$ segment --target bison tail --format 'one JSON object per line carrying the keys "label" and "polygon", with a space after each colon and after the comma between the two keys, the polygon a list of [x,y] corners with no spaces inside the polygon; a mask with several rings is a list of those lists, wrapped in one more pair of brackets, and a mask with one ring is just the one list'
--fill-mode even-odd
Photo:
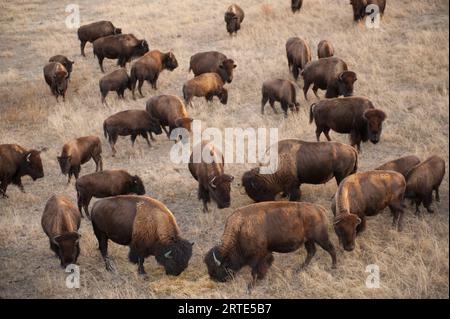
{"label": "bison tail", "polygon": [[314,118],[313,109],[316,105],[316,103],[312,103],[310,107],[309,117],[309,121],[310,125],[312,123]]}
{"label": "bison tail", "polygon": [[103,130],[105,138],[108,138],[108,135],[106,122],[104,122],[103,125]]}
{"label": "bison tail", "polygon": [[131,248],[130,248],[128,256],[129,261],[132,263],[137,264],[139,261],[139,255],[137,251]]}

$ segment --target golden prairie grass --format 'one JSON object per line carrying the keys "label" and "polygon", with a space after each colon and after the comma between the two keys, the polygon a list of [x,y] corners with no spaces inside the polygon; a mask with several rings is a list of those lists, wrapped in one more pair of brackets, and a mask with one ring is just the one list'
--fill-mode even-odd
{"label": "golden prairie grass", "polygon": [[[228,5],[220,1],[136,1],[126,11],[120,2],[79,1],[82,24],[101,19],[110,20],[124,31],[148,40],[151,48],[166,51],[172,48],[179,62],[179,69],[161,74],[156,92],[146,83],[143,88],[145,98],[134,101],[127,90],[124,102],[111,93],[107,97],[110,108],[101,104],[98,83],[101,74],[90,43],[86,48],[87,58],[81,57],[76,31],[64,27],[65,4],[41,0],[12,2],[0,0],[3,12],[0,18],[0,143],[16,143],[29,147],[49,147],[42,155],[46,178],[34,182],[24,177],[25,195],[12,185],[8,190],[9,199],[0,199],[0,298],[190,298],[243,298],[448,298],[448,226],[449,206],[447,173],[441,187],[441,203],[435,203],[436,213],[416,218],[411,207],[406,211],[404,232],[392,230],[389,211],[368,220],[368,229],[358,238],[356,250],[350,254],[338,249],[338,268],[332,271],[328,254],[320,249],[309,268],[297,274],[293,271],[306,255],[304,249],[292,254],[277,254],[266,279],[259,283],[249,297],[245,288],[251,272],[244,268],[231,283],[219,284],[211,281],[202,260],[207,250],[219,241],[226,218],[236,208],[250,203],[251,199],[241,194],[238,184],[242,173],[254,165],[227,164],[226,171],[237,177],[232,189],[232,208],[218,210],[213,204],[211,214],[203,214],[197,195],[197,185],[184,164],[172,164],[167,158],[172,144],[161,134],[150,150],[139,137],[133,150],[128,138],[120,138],[117,144],[118,154],[113,158],[102,131],[102,122],[109,115],[124,109],[143,109],[148,98],[156,94],[181,94],[182,84],[193,75],[188,73],[189,57],[198,51],[218,50],[233,58],[238,65],[233,83],[229,84],[229,103],[224,107],[216,100],[210,105],[199,98],[194,101],[195,107],[188,110],[193,118],[202,120],[202,127],[279,127],[279,138],[299,138],[311,141],[315,139],[314,126],[308,124],[309,105],[316,100],[310,91],[310,101],[305,101],[301,92],[302,82],[298,83],[298,98],[301,104],[300,114],[284,120],[281,114],[275,115],[268,107],[265,116],[259,115],[261,85],[264,80],[275,77],[290,78],[284,49],[285,41],[292,36],[301,36],[309,42],[315,60],[318,41],[326,38],[333,43],[336,51],[358,75],[354,93],[369,98],[389,115],[379,145],[363,144],[359,170],[372,169],[385,161],[412,153],[423,159],[433,153],[448,159],[449,124],[448,111],[448,2],[441,0],[417,1],[389,1],[380,29],[371,30],[354,24],[348,0],[306,0],[300,14],[292,14],[289,1],[272,1],[241,0],[238,4],[244,9],[246,17],[237,36],[230,37],[225,29],[223,14]],[[56,158],[67,139],[94,133],[102,137],[105,168],[123,168],[142,177],[149,195],[165,203],[174,214],[185,237],[195,242],[193,256],[187,270],[177,278],[167,277],[152,257],[145,264],[150,279],[145,281],[137,275],[136,267],[127,261],[127,248],[110,243],[110,253],[118,268],[118,273],[108,273],[104,268],[89,221],[82,220],[81,254],[78,261],[81,271],[81,289],[68,289],[65,285],[65,274],[52,254],[40,225],[40,218],[47,199],[54,193],[63,193],[75,200],[74,184],[67,185],[65,176],[61,175]],[[62,53],[75,61],[65,103],[56,103],[43,79],[42,69],[49,56]],[[303,200],[320,204],[328,208],[336,187],[334,180],[324,185],[302,185]],[[365,267],[375,263],[380,267],[381,288],[367,289]],[[82,174],[94,171],[94,163],[88,163],[82,167]],[[105,60],[106,72],[116,69],[115,62]],[[348,142],[347,136],[330,133],[334,140]],[[330,237],[337,247],[337,238],[330,226]]]}

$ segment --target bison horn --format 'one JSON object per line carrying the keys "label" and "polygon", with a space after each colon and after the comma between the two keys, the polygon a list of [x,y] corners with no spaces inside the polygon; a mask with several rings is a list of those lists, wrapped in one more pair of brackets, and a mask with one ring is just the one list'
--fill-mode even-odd
{"label": "bison horn", "polygon": [[339,74],[338,78],[341,82],[343,80],[343,72]]}
{"label": "bison horn", "polygon": [[164,254],[164,257],[169,259],[172,258],[171,254],[172,250],[170,250]]}
{"label": "bison horn", "polygon": [[214,182],[216,178],[216,176],[214,176],[210,182],[211,187],[216,188],[216,184],[215,186]]}
{"label": "bison horn", "polygon": [[221,263],[217,258],[214,252],[213,253],[213,258],[216,264],[216,265],[220,267],[221,265]]}
{"label": "bison horn", "polygon": [[30,162],[31,153],[28,153],[26,157],[26,161],[29,162]]}
{"label": "bison horn", "polygon": [[61,235],[57,235],[59,236],[56,236],[52,238],[52,242],[56,245],[59,246],[59,243],[57,241],[58,238],[62,236]]}

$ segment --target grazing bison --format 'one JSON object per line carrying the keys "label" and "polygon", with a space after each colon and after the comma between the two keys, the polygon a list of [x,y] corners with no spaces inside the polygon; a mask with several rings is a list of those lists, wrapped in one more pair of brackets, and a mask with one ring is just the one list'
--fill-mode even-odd
{"label": "grazing bison", "polygon": [[41,223],[42,227],[50,242],[50,248],[60,259],[61,266],[65,268],[70,264],[76,263],[78,257],[80,252],[79,241],[81,235],[79,234],[78,230],[80,226],[81,218],[80,213],[70,199],[62,195],[53,195],[47,202],[42,216]]}
{"label": "grazing bison", "polygon": [[355,246],[355,237],[364,230],[366,226],[366,216],[373,216],[382,212],[384,208],[389,207],[393,215],[393,226],[397,226],[399,231],[402,229],[403,209],[403,201],[406,185],[405,178],[399,173],[392,171],[385,171],[377,170],[353,174],[342,181],[335,194],[331,207],[334,217],[334,228],[340,242],[346,251],[352,251]]}
{"label": "grazing bison", "polygon": [[433,199],[432,196],[433,189],[435,191],[436,201],[440,202],[439,187],[445,174],[445,160],[438,156],[432,156],[421,163],[413,167],[406,175],[406,188],[405,197],[410,199],[416,203],[416,214],[420,214],[419,207],[422,203],[429,213],[435,212],[430,208]]}
{"label": "grazing bison", "polygon": [[228,8],[225,13],[224,18],[226,25],[227,32],[231,35],[239,30],[240,30],[241,24],[243,22],[245,15],[243,10],[238,5],[234,4],[233,4],[228,7]]}
{"label": "grazing bison", "polygon": [[317,54],[319,59],[331,57],[334,55],[334,48],[332,44],[332,43],[327,40],[321,40],[318,45]]}
{"label": "grazing bison", "polygon": [[62,64],[65,68],[67,70],[68,74],[67,78],[70,79],[70,76],[73,68],[73,64],[76,62],[70,60],[66,57],[62,55],[54,55],[56,56],[52,56],[49,60],[49,62],[58,62]]}
{"label": "grazing bison", "polygon": [[108,238],[118,244],[129,246],[129,258],[130,262],[138,264],[138,273],[145,276],[144,259],[151,255],[155,256],[157,262],[165,268],[166,274],[177,276],[183,272],[187,267],[192,254],[192,244],[180,236],[180,232],[174,216],[167,207],[160,202],[147,196],[124,195],[99,200],[93,205],[91,216],[94,233],[99,243],[99,248],[108,271],[113,271],[113,265],[107,253]]}
{"label": "grazing bison", "polygon": [[262,88],[261,114],[264,114],[264,110],[267,100],[275,113],[278,113],[274,107],[275,100],[279,102],[286,118],[287,116],[288,107],[293,113],[294,109],[298,113],[300,104],[296,101],[296,92],[294,84],[290,80],[276,79],[270,79],[272,80],[267,80],[263,83]]}
{"label": "grazing bison", "polygon": [[374,5],[378,6],[378,9],[381,16],[384,14],[386,4],[386,0],[350,0],[350,4],[352,5],[353,11],[354,21],[358,22],[359,21],[363,19],[366,15],[369,15],[373,13],[373,10],[368,12],[366,11],[368,6],[370,5]]}
{"label": "grazing bison", "polygon": [[380,140],[383,122],[386,118],[386,114],[381,110],[375,108],[369,99],[362,97],[347,97],[345,98],[338,98],[321,101],[317,103],[313,103],[310,107],[310,124],[314,119],[316,126],[316,133],[317,141],[319,141],[322,131],[329,142],[331,140],[329,133],[330,129],[339,133],[346,134],[350,134],[351,146],[357,146],[358,152],[360,151],[360,144],[369,140],[376,145]]}
{"label": "grazing bison", "polygon": [[224,88],[224,83],[219,74],[215,73],[204,73],[189,80],[184,84],[183,89],[183,96],[187,104],[192,105],[192,101],[193,97],[204,97],[209,102],[211,102],[214,96],[218,97],[223,105],[226,105],[228,100],[228,92],[226,88]]}
{"label": "grazing bison", "polygon": [[132,34],[121,34],[117,35],[112,35],[100,38],[93,42],[93,50],[94,54],[98,59],[101,70],[104,73],[103,64],[104,58],[114,59],[118,59],[117,65],[121,67],[125,67],[126,63],[130,61],[133,58],[142,56],[149,51],[149,47],[147,41],[143,39],[138,39]]}
{"label": "grazing bison", "polygon": [[299,74],[311,60],[311,53],[310,48],[306,41],[302,38],[298,37],[290,37],[287,41],[285,46],[289,69],[292,73],[295,80],[298,80]]}
{"label": "grazing bison", "polygon": [[376,168],[375,170],[390,170],[398,172],[404,176],[406,178],[408,172],[415,166],[420,163],[420,159],[416,156],[412,155],[411,156],[407,156],[403,157],[387,162],[384,164]]}
{"label": "grazing bison", "polygon": [[301,196],[300,187],[302,183],[315,184],[321,184],[325,183],[334,177],[338,185],[345,177],[356,172],[358,161],[358,155],[356,151],[353,147],[341,143],[333,142],[307,142],[294,139],[280,140],[279,142],[270,147],[278,147],[278,168],[276,172],[272,174],[262,174],[259,167],[246,172],[242,178],[242,183],[248,196],[257,202],[264,201],[271,201],[275,200],[276,195],[283,192],[285,196],[288,196],[290,201],[299,201]]}
{"label": "grazing bison", "polygon": [[0,194],[7,199],[6,190],[10,183],[17,185],[22,192],[25,192],[21,180],[21,176],[29,175],[34,180],[44,177],[44,173],[42,163],[40,156],[40,151],[34,150],[35,149],[28,150],[16,144],[0,144]]}
{"label": "grazing bison", "polygon": [[78,32],[78,37],[80,41],[80,47],[82,56],[86,56],[85,55],[84,49],[87,42],[93,42],[97,39],[103,37],[111,35],[116,35],[121,34],[121,29],[116,27],[109,21],[100,21],[85,25],[79,27]]}
{"label": "grazing bison", "polygon": [[303,0],[291,0],[291,8],[293,13],[300,12],[302,6]]}
{"label": "grazing bison", "polygon": [[57,157],[61,170],[62,174],[68,175],[68,182],[69,184],[73,174],[77,180],[81,169],[81,165],[87,163],[92,158],[96,165],[96,172],[103,169],[102,157],[101,156],[102,150],[100,138],[96,136],[85,136],[70,141],[64,144],[61,155]]}
{"label": "grazing bison", "polygon": [[[146,104],[146,109],[154,119],[155,117],[158,121],[170,140],[170,136],[173,130],[177,128],[183,128],[190,132],[193,119],[189,117],[185,106],[182,100],[178,96],[170,95],[161,95],[150,98]],[[165,129],[168,125],[169,130]]]}
{"label": "grazing bison", "polygon": [[201,52],[194,55],[190,58],[189,72],[192,70],[195,76],[205,73],[211,73],[211,72],[219,74],[222,79],[223,83],[231,83],[233,79],[233,71],[237,66],[233,60],[227,58],[227,56],[222,53],[215,51],[210,51],[206,52]]}
{"label": "grazing bison", "polygon": [[268,202],[249,205],[238,209],[228,217],[220,245],[213,247],[205,256],[204,261],[207,266],[210,277],[216,281],[223,282],[230,280],[241,268],[248,265],[252,270],[252,280],[247,288],[252,289],[257,279],[264,278],[274,259],[273,252],[282,253],[294,252],[304,245],[307,251],[307,256],[301,268],[308,266],[316,251],[316,243],[329,253],[332,259],[332,267],[336,268],[336,253],[334,247],[329,238],[327,229],[328,225],[325,208],[321,206],[308,203],[276,202]]}
{"label": "grazing bison", "polygon": [[148,132],[152,140],[154,140],[152,133],[159,135],[162,133],[161,127],[159,121],[153,118],[149,113],[144,110],[125,110],[112,115],[105,120],[103,124],[104,136],[108,139],[112,149],[112,156],[115,156],[116,152],[115,146],[118,136],[126,136],[131,135],[132,147],[138,135],[141,135],[146,141],[150,148],[151,144],[148,138]]}
{"label": "grazing bison", "polygon": [[56,98],[57,102],[59,96],[63,96],[63,101],[65,101],[65,94],[67,90],[69,74],[63,64],[56,62],[50,62],[45,65],[43,70],[44,76],[46,82],[50,88],[51,92]]}
{"label": "grazing bison", "polygon": [[189,170],[194,178],[198,181],[198,199],[203,201],[203,212],[207,214],[208,210],[207,203],[211,202],[211,198],[216,202],[219,209],[221,209],[229,207],[231,202],[230,197],[231,183],[235,177],[224,173],[224,161],[223,154],[208,141],[203,141],[194,147],[188,166]]}
{"label": "grazing bison", "polygon": [[106,171],[97,172],[85,175],[81,177],[76,181],[77,201],[79,211],[83,217],[82,208],[84,208],[85,215],[90,219],[89,211],[88,209],[90,201],[92,197],[101,198],[119,195],[133,194],[141,195],[145,195],[145,188],[141,179],[139,176],[130,174],[124,170],[104,170]]}
{"label": "grazing bison", "polygon": [[318,89],[326,90],[325,98],[332,98],[340,96],[351,96],[353,93],[353,89],[354,83],[357,79],[356,73],[348,70],[347,64],[342,60],[336,57],[329,57],[310,62],[301,73],[304,80],[304,88],[303,88],[305,99],[307,99],[307,93],[312,83],[313,85],[313,91],[317,98],[318,97],[317,93]]}
{"label": "grazing bison", "polygon": [[105,99],[109,91],[116,91],[118,97],[123,99],[125,90],[127,89],[132,90],[132,84],[130,78],[127,73],[126,68],[121,68],[114,71],[102,77],[99,81],[99,86],[102,98],[102,103],[107,104]]}
{"label": "grazing bison", "polygon": [[138,89],[142,98],[143,96],[141,89],[144,81],[148,81],[151,85],[153,89],[157,90],[157,82],[159,75],[163,70],[167,70],[172,71],[178,67],[178,63],[175,56],[172,52],[163,53],[157,50],[154,50],[149,52],[135,62],[132,66],[130,74],[133,97],[135,99],[135,92],[136,82],[138,82],[139,80]]}

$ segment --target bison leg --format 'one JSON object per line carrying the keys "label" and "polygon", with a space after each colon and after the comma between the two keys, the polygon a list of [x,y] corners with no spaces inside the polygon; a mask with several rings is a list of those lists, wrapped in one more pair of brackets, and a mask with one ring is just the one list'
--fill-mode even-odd
{"label": "bison leg", "polygon": [[328,141],[331,141],[331,139],[329,135],[330,128],[327,128],[323,130],[324,134]]}
{"label": "bison leg", "polygon": [[144,259],[141,255],[138,259],[138,271],[139,275],[146,275],[146,272],[144,266]]}
{"label": "bison leg", "polygon": [[132,147],[134,147],[135,141],[137,137],[137,133],[132,133],[130,139],[131,139]]}
{"label": "bison leg", "polygon": [[96,165],[96,167],[95,172],[102,171],[103,169],[103,164],[101,154],[98,154],[94,155],[93,153],[92,157]]}
{"label": "bison leg", "polygon": [[5,178],[3,178],[0,183],[0,194],[1,194],[3,198],[8,198],[8,195],[6,195],[6,191],[8,184],[8,180]]}
{"label": "bison leg", "polygon": [[[89,209],[88,209],[90,201],[92,197],[93,196],[88,196],[85,198],[83,198],[83,206],[85,214],[90,221],[90,216]],[[81,210],[80,211],[81,213]]]}
{"label": "bison leg", "polygon": [[294,79],[297,81],[299,76],[299,68],[295,65],[292,66],[292,71]]}
{"label": "bison leg", "polygon": [[264,115],[264,109],[266,104],[269,99],[267,95],[263,94],[261,102],[261,114]]}
{"label": "bison leg", "polygon": [[144,80],[140,79],[138,79],[138,90],[141,97],[145,97],[144,96],[142,93],[142,87],[144,83]]}
{"label": "bison leg", "polygon": [[26,193],[24,189],[24,187],[21,181],[21,178],[19,177],[15,177],[12,179],[12,183],[16,185],[21,191],[22,193]]}
{"label": "bison leg", "polygon": [[103,63],[104,57],[99,55],[97,55],[98,60],[100,67],[102,73],[104,73]]}
{"label": "bison leg", "polygon": [[336,253],[334,246],[331,242],[328,237],[328,235],[325,230],[325,235],[323,235],[321,239],[317,240],[316,241],[316,242],[319,246],[330,254],[332,261],[332,268],[335,269],[337,264]]}
{"label": "bison leg", "polygon": [[275,114],[278,114],[278,112],[275,107],[275,100],[271,99],[269,99],[269,103],[272,109]]}
{"label": "bison leg", "polygon": [[203,187],[203,186],[199,184],[198,193],[198,199],[203,201],[203,212],[205,213],[209,213],[208,207],[207,205],[210,201],[210,196],[208,190]]}
{"label": "bison leg", "polygon": [[117,141],[118,137],[117,133],[115,132],[110,132],[108,133],[109,137],[109,143],[111,147],[112,151],[112,156],[114,157],[116,153],[115,145]]}
{"label": "bison leg", "polygon": [[403,207],[401,201],[395,203],[393,203],[389,205],[389,207],[393,216],[393,227],[397,227],[398,230],[401,231],[403,226],[402,227],[403,213]]}
{"label": "bison leg", "polygon": [[143,132],[142,134],[141,132],[141,135],[146,141],[149,147],[151,148],[152,146],[148,137],[148,136],[147,132]]}
{"label": "bison leg", "polygon": [[420,211],[419,206],[421,205],[422,201],[422,200],[418,195],[417,198],[415,200],[415,207],[416,205],[415,215],[418,216],[420,215]]}
{"label": "bison leg", "polygon": [[281,107],[283,111],[285,119],[286,118],[288,117],[288,104],[285,102],[281,102]]}
{"label": "bison leg", "polygon": [[105,233],[101,232],[96,226],[93,222],[93,227],[94,233],[98,241],[99,245],[99,249],[104,260],[106,269],[108,271],[112,271],[114,270],[113,265],[108,255],[108,238]]}
{"label": "bison leg", "polygon": [[440,186],[436,186],[434,189],[435,193],[435,198],[437,202],[440,202],[439,187]]}
{"label": "bison leg", "polygon": [[307,255],[305,260],[303,264],[301,265],[299,270],[306,268],[310,263],[316,252],[316,249],[314,241],[310,240],[307,240],[304,245],[307,251]]}
{"label": "bison leg", "polygon": [[86,41],[81,41],[80,46],[81,54],[84,58],[86,56],[84,51],[86,43]]}
{"label": "bison leg", "polygon": [[423,201],[423,204],[426,209],[427,209],[428,213],[434,213],[434,211],[431,207],[432,199],[432,191],[430,191],[425,197]]}
{"label": "bison leg", "polygon": [[305,80],[303,90],[305,99],[308,100],[307,95],[309,88],[311,84],[310,82]]}
{"label": "bison leg", "polygon": [[102,104],[104,104],[108,106],[108,104],[106,102],[107,91],[105,94],[105,92],[101,92],[101,100]]}
{"label": "bison leg", "polygon": [[319,89],[314,83],[313,90],[312,88],[313,92],[318,99],[320,99],[319,95],[318,94],[318,89]]}
{"label": "bison leg", "polygon": [[159,75],[160,74],[156,74],[154,78],[151,82],[151,85],[153,89],[157,90],[157,82]]}
{"label": "bison leg", "polygon": [[289,201],[300,201],[301,196],[300,185],[298,184],[294,184],[296,185],[292,185],[290,188],[289,187],[287,192],[289,195]]}
{"label": "bison leg", "polygon": [[355,144],[358,152],[359,154],[361,151],[360,145],[361,141],[361,137],[358,132],[357,133],[354,129],[350,134],[351,146],[355,147]]}

